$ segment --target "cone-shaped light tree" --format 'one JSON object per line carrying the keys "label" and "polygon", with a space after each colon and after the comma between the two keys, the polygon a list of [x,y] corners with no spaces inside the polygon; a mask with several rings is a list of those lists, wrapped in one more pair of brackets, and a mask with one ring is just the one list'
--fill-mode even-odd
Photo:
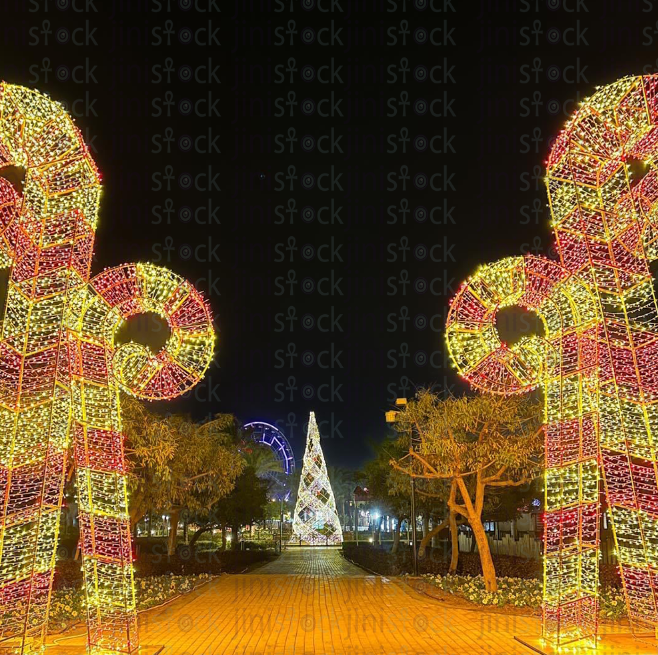
{"label": "cone-shaped light tree", "polygon": [[325,462],[320,443],[320,436],[314,413],[312,411],[309,418],[307,440],[293,522],[293,535],[292,540],[314,545],[343,543],[342,532],[336,508],[334,495],[330,483]]}

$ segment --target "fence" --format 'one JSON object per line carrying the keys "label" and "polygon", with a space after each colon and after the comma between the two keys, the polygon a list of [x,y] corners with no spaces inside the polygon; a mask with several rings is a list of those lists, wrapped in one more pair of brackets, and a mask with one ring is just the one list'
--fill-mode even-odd
{"label": "fence", "polygon": [[[492,554],[497,555],[505,555],[525,558],[528,559],[541,559],[541,541],[530,534],[522,534],[518,540],[508,535],[504,535],[501,539],[496,539],[489,535],[488,538]],[[462,552],[471,552],[473,536],[461,533],[459,536],[459,550]]]}
{"label": "fence", "polygon": [[[531,534],[526,533],[521,535],[518,540],[508,535],[504,535],[499,540],[488,534],[488,539],[492,554],[497,555],[506,555],[530,559],[540,559],[542,552],[542,540]],[[600,548],[602,556],[601,560],[603,564],[617,564],[614,545],[611,535],[604,533],[601,537],[601,543]],[[471,552],[473,535],[459,533],[459,552]]]}

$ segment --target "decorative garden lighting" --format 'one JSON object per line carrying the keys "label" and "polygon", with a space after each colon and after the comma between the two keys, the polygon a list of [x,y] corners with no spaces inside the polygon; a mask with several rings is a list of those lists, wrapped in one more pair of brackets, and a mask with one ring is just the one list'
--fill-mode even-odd
{"label": "decorative garden lighting", "polygon": [[[78,495],[80,539],[86,596],[89,651],[106,655],[135,652],[138,645],[130,529],[120,408],[120,390],[150,401],[173,398],[192,388],[202,377],[212,358],[215,339],[210,312],[200,294],[186,281],[162,267],[146,264],[124,264],[89,279],[101,191],[100,176],[85,143],[62,105],[32,90],[0,83],[0,167],[17,166],[26,170],[22,198],[5,179],[0,178],[0,265],[11,269],[0,343],[0,612],[0,647],[21,653],[43,653],[47,626],[69,444],[73,444]],[[153,311],[167,321],[171,334],[162,351],[156,355],[140,343],[115,344],[116,331],[129,316]]]}
{"label": "decorative garden lighting", "polygon": [[[658,312],[649,263],[658,257],[658,75],[626,78],[601,88],[581,106],[554,143],[548,159],[546,182],[560,263],[539,256],[511,257],[482,267],[461,286],[448,315],[446,339],[457,370],[476,388],[502,394],[524,393],[541,386],[545,401],[545,496],[543,637],[555,646],[598,635],[599,475],[603,477],[629,615],[635,632],[658,627],[658,547],[658,485],[656,479],[658,431]],[[544,324],[544,336],[526,336],[512,346],[501,342],[496,329],[496,312],[514,304],[536,312]],[[629,163],[642,160],[647,167],[643,179],[634,179]]]}
{"label": "decorative garden lighting", "polygon": [[304,455],[297,500],[294,514],[292,542],[301,541],[312,545],[323,544],[332,545],[342,543],[343,539],[342,532],[320,442],[320,436],[314,413],[310,412],[306,449]]}

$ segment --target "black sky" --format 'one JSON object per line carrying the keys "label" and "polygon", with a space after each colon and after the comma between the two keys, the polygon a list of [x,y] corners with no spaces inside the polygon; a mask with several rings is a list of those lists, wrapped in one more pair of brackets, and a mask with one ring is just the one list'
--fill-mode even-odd
{"label": "black sky", "polygon": [[[580,99],[622,76],[657,71],[657,14],[654,1],[562,0],[467,2],[334,2],[334,12],[321,13],[316,2],[253,2],[225,3],[174,1],[150,2],[32,2],[4,2],[0,33],[3,43],[0,78],[43,91],[72,107],[105,179],[95,269],[130,261],[153,261],[189,277],[206,293],[215,313],[219,335],[217,356],[206,381],[188,397],[162,406],[162,411],[190,411],[196,418],[232,411],[244,422],[258,419],[280,424],[300,458],[307,411],[316,410],[328,463],[356,467],[368,454],[367,438],[382,439],[387,429],[382,416],[397,395],[410,395],[417,384],[462,392],[465,388],[448,365],[442,336],[447,304],[460,282],[480,263],[529,251],[547,253],[551,243],[542,164],[555,136]],[[319,102],[332,96],[343,115],[318,116]],[[440,117],[414,112],[420,99],[446,109]],[[319,224],[318,209],[334,204],[334,224]],[[438,134],[439,153],[415,149]],[[332,170],[339,183],[333,191],[318,190]],[[216,40],[208,45],[190,44],[188,35],[206,40],[209,27]],[[290,170],[295,167],[294,189],[278,190]],[[340,72],[332,84],[318,81],[333,66]],[[434,175],[436,189],[423,188],[419,174]],[[443,42],[441,46],[422,41],[421,28]],[[303,173],[315,176],[313,189],[302,189]],[[319,153],[332,139],[344,152]],[[315,139],[312,153],[301,150],[305,136]],[[302,114],[303,100],[315,102],[314,114]],[[320,295],[317,284],[323,293],[333,278],[335,295]],[[318,44],[333,31],[334,46]],[[202,223],[215,210],[216,223]],[[335,261],[319,261],[332,250]],[[302,80],[304,66],[314,80]],[[407,206],[406,225],[399,210]]]}

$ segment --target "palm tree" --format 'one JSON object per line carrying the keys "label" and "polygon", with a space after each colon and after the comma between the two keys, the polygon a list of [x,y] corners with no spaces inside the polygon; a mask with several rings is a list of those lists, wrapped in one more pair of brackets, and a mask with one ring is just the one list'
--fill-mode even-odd
{"label": "palm tree", "polygon": [[293,472],[287,477],[286,484],[289,491],[288,503],[294,508],[295,507],[301,478],[301,466],[296,466]]}
{"label": "palm tree", "polygon": [[331,466],[327,466],[328,475],[335,499],[337,508],[341,512],[343,527],[345,528],[347,522],[346,518],[345,509],[346,503],[352,499],[354,488],[356,487],[357,473],[353,470],[341,467]]}
{"label": "palm tree", "polygon": [[239,450],[247,465],[254,470],[259,478],[271,478],[273,474],[283,473],[282,465],[273,452],[268,446],[252,441],[243,441],[240,445]]}

